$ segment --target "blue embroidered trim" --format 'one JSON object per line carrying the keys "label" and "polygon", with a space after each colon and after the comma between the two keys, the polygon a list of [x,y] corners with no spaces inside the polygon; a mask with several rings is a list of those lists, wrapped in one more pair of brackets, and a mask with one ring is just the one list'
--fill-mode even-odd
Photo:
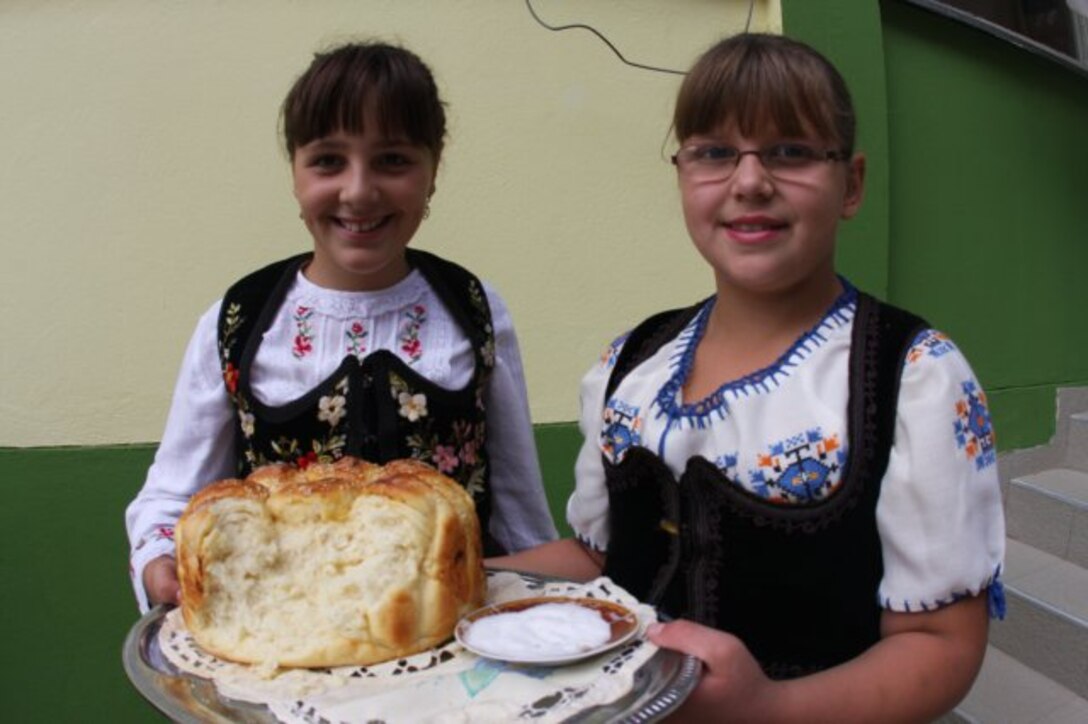
{"label": "blue embroidered trim", "polygon": [[769,392],[780,385],[782,379],[790,376],[791,371],[827,341],[826,333],[841,327],[852,320],[856,309],[857,291],[848,281],[840,277],[844,290],[821,320],[803,335],[771,365],[737,380],[726,383],[703,399],[691,404],[681,404],[681,390],[693,367],[696,349],[704,334],[716,297],[709,298],[694,320],[677,338],[676,351],[669,360],[673,368],[672,374],[656,395],[654,403],[657,409],[656,417],[667,416],[670,420],[660,440],[659,453],[663,448],[665,437],[675,422],[705,429],[713,415],[722,420],[729,414],[728,400]]}
{"label": "blue embroidered trim", "polygon": [[915,611],[922,612],[934,611],[946,606],[976,595],[985,588],[987,592],[987,600],[988,614],[991,619],[1004,619],[1006,611],[1006,603],[1003,584],[1001,580],[1001,565],[999,564],[990,578],[975,590],[967,589],[957,592],[953,592],[946,598],[933,601],[924,601],[914,602],[904,599],[900,605],[896,606],[892,600],[888,598],[881,599],[880,604],[883,608],[910,613]]}
{"label": "blue embroidered trim", "polygon": [[992,619],[1004,620],[1006,613],[1006,601],[1004,587],[1000,577],[1000,566],[999,571],[988,587],[988,615]]}

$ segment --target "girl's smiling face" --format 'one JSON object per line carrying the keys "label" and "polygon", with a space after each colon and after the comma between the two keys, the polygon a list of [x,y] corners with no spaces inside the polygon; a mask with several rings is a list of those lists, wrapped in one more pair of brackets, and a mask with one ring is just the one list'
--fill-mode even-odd
{"label": "girl's smiling face", "polygon": [[314,239],[314,258],[304,272],[311,281],[326,288],[346,290],[380,290],[396,284],[409,273],[404,251],[421,223],[434,187],[437,160],[431,150],[401,138],[391,138],[377,133],[379,123],[367,122],[364,127],[373,131],[359,134],[340,131],[313,140],[295,149],[292,164],[294,192],[305,224]]}
{"label": "girl's smiling face", "polygon": [[[741,155],[731,175],[723,180],[701,182],[687,177],[680,168],[678,178],[686,227],[698,251],[714,269],[719,291],[733,291],[761,294],[779,294],[820,285],[837,285],[834,264],[835,240],[839,221],[854,216],[861,204],[864,176],[864,158],[858,153],[846,161],[819,160],[804,168],[770,172],[756,154]],[[784,138],[773,132],[747,138],[729,124],[714,133],[686,138],[681,146],[710,143],[749,152],[785,142],[803,144],[821,151],[836,150],[833,144],[809,138]]]}

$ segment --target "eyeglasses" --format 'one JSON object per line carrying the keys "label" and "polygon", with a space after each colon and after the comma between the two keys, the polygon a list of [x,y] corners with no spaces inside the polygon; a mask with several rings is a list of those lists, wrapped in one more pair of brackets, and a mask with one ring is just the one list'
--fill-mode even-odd
{"label": "eyeglasses", "polygon": [[787,180],[804,178],[818,164],[829,161],[846,161],[849,157],[848,151],[840,150],[818,150],[807,145],[796,143],[781,143],[758,149],[742,151],[730,146],[710,143],[685,146],[670,158],[683,179],[695,183],[717,182],[727,180],[734,172],[745,155],[757,155],[764,169],[773,177]]}

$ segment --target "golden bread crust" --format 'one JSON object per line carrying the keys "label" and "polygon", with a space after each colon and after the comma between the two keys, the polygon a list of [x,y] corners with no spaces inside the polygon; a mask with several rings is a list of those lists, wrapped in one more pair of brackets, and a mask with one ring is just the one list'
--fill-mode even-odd
{"label": "golden bread crust", "polygon": [[369,664],[426,650],[448,639],[460,617],[483,604],[486,588],[479,523],[471,496],[453,480],[418,461],[397,461],[381,466],[346,457],[335,463],[298,469],[283,464],[256,469],[247,479],[216,482],[193,497],[175,529],[184,621],[198,644],[218,657],[241,662],[309,667]]}

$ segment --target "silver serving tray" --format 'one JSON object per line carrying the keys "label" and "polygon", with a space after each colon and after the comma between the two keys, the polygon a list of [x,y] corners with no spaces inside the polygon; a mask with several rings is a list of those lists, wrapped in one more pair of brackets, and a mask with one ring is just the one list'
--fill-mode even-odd
{"label": "silver serving tray", "polygon": [[[160,606],[153,609],[136,622],[127,634],[122,654],[125,672],[136,689],[154,706],[173,721],[189,724],[208,722],[271,724],[278,721],[265,706],[228,699],[220,695],[212,681],[181,672],[166,659],[158,646],[158,632],[169,607]],[[627,695],[609,704],[585,709],[564,722],[583,724],[620,722],[631,724],[657,721],[674,711],[694,689],[701,673],[701,662],[694,657],[662,648],[636,671],[633,686]]]}

